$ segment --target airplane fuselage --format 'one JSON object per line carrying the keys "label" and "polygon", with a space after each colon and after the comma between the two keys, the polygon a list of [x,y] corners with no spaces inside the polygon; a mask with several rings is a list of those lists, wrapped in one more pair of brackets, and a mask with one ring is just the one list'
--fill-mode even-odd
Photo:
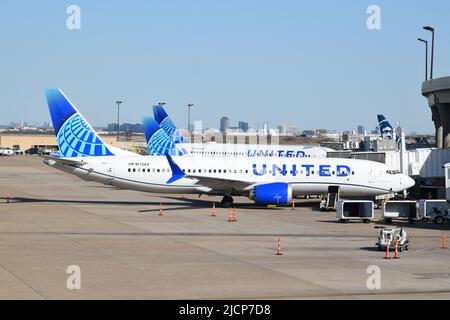
{"label": "airplane fuselage", "polygon": [[315,158],[306,159],[302,158],[249,158],[231,159],[224,157],[176,157],[176,162],[187,176],[192,175],[199,177],[235,180],[249,182],[249,187],[238,191],[231,188],[216,188],[199,183],[198,179],[185,177],[171,183],[166,182],[173,176],[166,157],[156,156],[105,156],[99,157],[71,158],[84,163],[76,165],[69,165],[50,160],[44,160],[47,164],[85,179],[133,190],[160,193],[183,193],[224,195],[223,194],[248,196],[253,185],[279,182],[288,183],[292,188],[293,196],[304,194],[326,194],[329,186],[339,186],[341,196],[373,196],[399,192],[412,186],[413,182],[409,177],[394,171],[384,164],[365,160],[326,158],[319,159]]}

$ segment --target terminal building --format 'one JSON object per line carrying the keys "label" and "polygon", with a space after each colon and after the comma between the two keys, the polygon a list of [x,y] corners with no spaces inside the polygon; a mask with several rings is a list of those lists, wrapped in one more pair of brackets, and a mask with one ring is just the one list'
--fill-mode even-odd
{"label": "terminal building", "polygon": [[[16,132],[4,132],[0,134],[0,147],[2,148],[17,149],[25,151],[35,148],[45,148],[57,150],[58,147],[55,135],[52,133],[44,134],[46,133]],[[132,134],[122,138],[124,141],[117,142],[116,134],[99,134],[102,140],[106,143],[113,146],[140,153],[142,148],[146,149],[145,137],[141,134]]]}

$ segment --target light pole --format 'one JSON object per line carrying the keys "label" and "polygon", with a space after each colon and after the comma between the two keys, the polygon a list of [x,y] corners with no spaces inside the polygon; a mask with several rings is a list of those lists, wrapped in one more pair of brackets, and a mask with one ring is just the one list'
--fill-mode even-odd
{"label": "light pole", "polygon": [[189,135],[191,133],[190,120],[190,113],[191,107],[195,104],[189,104],[187,105],[188,109],[188,131]]}
{"label": "light pole", "polygon": [[433,27],[429,26],[424,26],[423,29],[432,33],[432,40],[431,57],[430,75],[430,80],[434,79],[433,78],[433,73],[434,55],[434,40],[435,30]]}
{"label": "light pole", "polygon": [[428,79],[428,41],[420,38],[417,38],[418,41],[425,43],[425,81],[429,80]]}
{"label": "light pole", "polygon": [[119,142],[119,131],[120,133],[119,127],[120,123],[119,125],[120,115],[120,104],[122,104],[122,101],[118,100],[116,102],[118,110],[117,108],[117,142]]}

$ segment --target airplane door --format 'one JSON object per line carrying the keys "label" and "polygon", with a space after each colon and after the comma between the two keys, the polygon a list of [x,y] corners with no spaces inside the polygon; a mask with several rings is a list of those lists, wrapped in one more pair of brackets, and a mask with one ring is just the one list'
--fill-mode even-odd
{"label": "airplane door", "polygon": [[371,183],[375,183],[376,177],[376,171],[372,169],[369,169],[368,178],[368,182]]}
{"label": "airplane door", "polygon": [[106,163],[106,169],[107,179],[109,183],[110,184],[112,185],[114,181],[114,162],[110,161],[111,162]]}

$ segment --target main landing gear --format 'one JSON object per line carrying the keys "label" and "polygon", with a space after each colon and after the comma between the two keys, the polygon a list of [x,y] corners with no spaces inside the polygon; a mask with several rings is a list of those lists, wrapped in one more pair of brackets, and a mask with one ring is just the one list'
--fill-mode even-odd
{"label": "main landing gear", "polygon": [[227,208],[232,207],[233,205],[233,198],[231,196],[227,195],[226,195],[222,198],[221,202],[221,206]]}

